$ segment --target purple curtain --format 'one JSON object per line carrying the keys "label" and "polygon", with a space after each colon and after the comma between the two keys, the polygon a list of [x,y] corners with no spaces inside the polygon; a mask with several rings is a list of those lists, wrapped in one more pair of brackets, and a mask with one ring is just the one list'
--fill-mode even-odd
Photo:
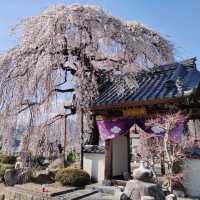
{"label": "purple curtain", "polygon": [[124,134],[128,132],[128,131],[134,123],[134,120],[129,118],[123,118],[125,119],[108,120],[101,120],[97,121],[97,124],[99,129],[100,135],[103,140],[112,139],[113,139],[122,134]]}
{"label": "purple curtain", "polygon": [[159,127],[160,126],[155,126],[155,124],[153,124],[153,123],[149,125],[150,124],[146,125],[146,123],[145,119],[138,119],[140,120],[136,120],[136,124],[145,132],[151,134],[153,134],[157,136],[163,136],[165,131],[163,131],[165,130]]}
{"label": "purple curtain", "polygon": [[[148,134],[154,134],[155,136],[162,137],[164,136],[165,130],[158,126],[153,123],[145,123],[145,119],[134,120],[130,118],[122,118],[124,119],[108,120],[98,120],[97,123],[99,129],[100,135],[102,140],[113,139],[119,136],[120,135],[127,133],[128,131],[135,122],[142,130]],[[182,135],[186,124],[186,119],[185,121],[177,122],[177,126],[174,128],[172,130],[170,134],[171,138],[172,141],[176,142],[180,142],[181,140]]]}
{"label": "purple curtain", "polygon": [[[143,119],[139,119],[141,120],[137,120],[136,123],[142,130],[149,134],[154,134],[155,136],[162,137],[164,136],[165,130],[160,127],[155,125],[154,123],[146,125],[145,120]],[[170,137],[173,142],[180,142],[181,140],[182,135],[184,131],[185,126],[187,121],[185,120],[186,121],[177,122],[176,128],[175,126],[171,131],[170,136]]]}
{"label": "purple curtain", "polygon": [[171,138],[172,141],[177,142],[175,143],[181,142],[182,135],[184,131],[184,129],[186,125],[186,121],[184,122],[182,122],[178,124],[177,125],[174,129],[173,128],[170,134]]}

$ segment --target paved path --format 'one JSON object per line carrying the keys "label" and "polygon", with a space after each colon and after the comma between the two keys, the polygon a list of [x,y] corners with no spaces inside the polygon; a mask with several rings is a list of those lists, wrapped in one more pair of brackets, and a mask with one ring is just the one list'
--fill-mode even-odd
{"label": "paved path", "polygon": [[[82,197],[79,196],[79,197],[71,198],[70,199],[69,194],[65,194],[55,197],[54,196],[54,200],[113,200],[113,196],[111,195],[106,194],[98,192],[93,194],[92,194],[82,198]],[[178,198],[178,200],[200,200],[200,199],[194,198]],[[80,194],[81,192],[82,191],[77,192]]]}

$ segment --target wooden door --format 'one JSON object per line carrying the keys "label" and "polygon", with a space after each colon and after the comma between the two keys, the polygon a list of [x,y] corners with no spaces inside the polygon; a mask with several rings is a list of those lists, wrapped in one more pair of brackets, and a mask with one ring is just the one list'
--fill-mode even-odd
{"label": "wooden door", "polygon": [[124,135],[117,137],[118,138],[112,140],[112,175],[113,177],[118,176],[122,176],[124,172],[128,172],[129,171],[128,162],[129,164],[128,160],[129,156],[128,155],[128,137],[125,135]]}

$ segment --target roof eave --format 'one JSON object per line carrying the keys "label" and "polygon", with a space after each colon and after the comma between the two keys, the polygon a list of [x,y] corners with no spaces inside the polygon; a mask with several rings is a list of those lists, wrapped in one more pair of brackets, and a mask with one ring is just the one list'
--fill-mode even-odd
{"label": "roof eave", "polygon": [[90,107],[88,110],[95,111],[103,110],[116,109],[132,107],[136,107],[147,106],[158,104],[174,103],[178,102],[177,103],[182,101],[189,97],[190,96],[181,96],[173,98],[157,99],[148,100],[138,101],[133,101],[121,103],[104,105],[99,105]]}

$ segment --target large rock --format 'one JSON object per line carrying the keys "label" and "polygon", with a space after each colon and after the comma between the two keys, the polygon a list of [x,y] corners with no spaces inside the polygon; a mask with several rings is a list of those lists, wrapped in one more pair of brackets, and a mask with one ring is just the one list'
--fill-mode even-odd
{"label": "large rock", "polygon": [[158,185],[153,183],[145,182],[138,180],[132,180],[128,182],[125,188],[124,194],[132,200],[139,200],[143,198],[144,199],[150,199],[150,196],[152,199],[159,200],[164,200],[165,198],[164,194]]}
{"label": "large rock", "polygon": [[153,178],[153,174],[152,171],[146,168],[145,167],[143,162],[141,162],[141,164],[139,168],[135,170],[134,169],[133,175],[135,179],[133,180],[128,181],[125,187],[125,189],[123,193],[121,193],[118,191],[117,191],[115,196],[115,200],[165,200],[165,196],[161,189],[157,184],[153,183],[152,176]]}
{"label": "large rock", "polygon": [[145,168],[143,164],[141,164],[141,166],[133,171],[133,176],[135,179],[143,181],[148,182],[150,181],[151,183],[153,176],[153,172],[150,170],[146,168]]}
{"label": "large rock", "polygon": [[18,183],[18,174],[16,169],[7,169],[5,172],[4,177],[5,185],[9,186],[13,186]]}
{"label": "large rock", "polygon": [[39,171],[36,175],[36,176],[32,178],[32,180],[34,183],[43,184],[49,184],[54,182],[55,178],[55,173],[51,171],[46,171],[42,170],[44,171]]}
{"label": "large rock", "polygon": [[165,198],[164,194],[160,188],[157,184],[145,182],[138,180],[132,180],[127,182],[125,189],[123,193],[119,191],[116,192],[115,197],[114,199],[117,200],[165,200]]}
{"label": "large rock", "polygon": [[32,173],[31,170],[27,169],[7,169],[5,172],[4,177],[5,185],[10,186],[14,186],[16,184],[23,184],[29,182],[31,178]]}
{"label": "large rock", "polygon": [[166,200],[177,200],[177,199],[176,195],[172,194],[168,194],[170,195],[166,196]]}

